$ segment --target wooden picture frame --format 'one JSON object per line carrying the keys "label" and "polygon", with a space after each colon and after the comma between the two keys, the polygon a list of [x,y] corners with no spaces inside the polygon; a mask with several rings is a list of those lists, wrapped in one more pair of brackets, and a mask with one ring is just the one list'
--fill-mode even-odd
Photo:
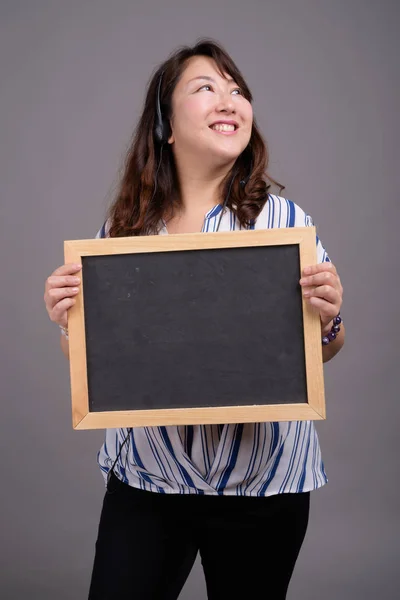
{"label": "wooden picture frame", "polygon": [[[65,263],[82,263],[81,288],[74,305],[68,312],[71,395],[72,403],[72,423],[74,429],[87,429],[149,426],[257,422],[274,421],[318,420],[326,418],[320,320],[317,312],[303,300],[300,289],[302,321],[301,325],[304,338],[304,361],[307,401],[294,403],[237,404],[230,406],[213,406],[137,409],[131,410],[110,410],[90,411],[85,320],[85,260],[90,257],[160,253],[180,252],[206,249],[210,250],[251,248],[295,246],[298,250],[299,263],[298,268],[299,279],[302,268],[316,263],[316,227],[300,227],[259,230],[210,233],[181,234],[64,241]],[[161,259],[168,260],[168,254],[157,254]]]}

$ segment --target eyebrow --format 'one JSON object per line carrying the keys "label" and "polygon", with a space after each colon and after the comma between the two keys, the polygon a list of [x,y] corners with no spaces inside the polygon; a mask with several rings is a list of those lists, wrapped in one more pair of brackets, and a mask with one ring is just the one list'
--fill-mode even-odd
{"label": "eyebrow", "polygon": [[[203,80],[210,81],[214,83],[216,83],[214,79],[212,77],[203,75],[204,76],[198,76],[188,81],[188,84],[196,80]],[[227,79],[228,83],[235,83],[235,81],[231,78],[229,78]]]}

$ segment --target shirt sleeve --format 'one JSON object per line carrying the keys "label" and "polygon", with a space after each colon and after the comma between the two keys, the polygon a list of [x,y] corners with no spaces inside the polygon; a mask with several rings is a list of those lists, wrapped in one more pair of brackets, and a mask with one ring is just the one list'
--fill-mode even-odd
{"label": "shirt sleeve", "polygon": [[109,229],[110,229],[110,225],[108,221],[106,221],[98,231],[95,236],[95,239],[99,239],[108,237]]}
{"label": "shirt sleeve", "polygon": [[[330,258],[327,252],[318,235],[318,233],[316,237],[317,253],[317,262],[320,263],[327,262],[331,262]],[[314,222],[311,216],[310,215],[305,213],[305,225],[308,226],[314,226]]]}
{"label": "shirt sleeve", "polygon": [[[269,194],[268,198],[269,200],[265,205],[257,219],[256,224],[256,229],[264,229],[315,226],[313,219],[303,208],[293,201],[284,197]],[[317,263],[332,262],[317,233],[316,239]]]}

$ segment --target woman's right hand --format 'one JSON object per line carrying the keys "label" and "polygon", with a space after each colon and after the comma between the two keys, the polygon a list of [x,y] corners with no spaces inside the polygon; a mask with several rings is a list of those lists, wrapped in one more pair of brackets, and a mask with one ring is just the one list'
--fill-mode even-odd
{"label": "woman's right hand", "polygon": [[63,327],[67,327],[68,321],[67,315],[68,309],[72,307],[76,302],[75,298],[79,291],[81,279],[78,276],[81,269],[81,265],[75,264],[65,264],[56,269],[46,280],[44,298],[46,309],[49,315],[50,320]]}

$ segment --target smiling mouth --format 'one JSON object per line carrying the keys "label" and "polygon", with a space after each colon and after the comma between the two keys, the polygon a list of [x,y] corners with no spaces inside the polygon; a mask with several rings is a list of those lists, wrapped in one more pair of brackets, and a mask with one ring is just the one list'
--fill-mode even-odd
{"label": "smiling mouth", "polygon": [[235,124],[218,123],[211,126],[210,125],[210,129],[218,133],[227,134],[232,134],[236,132],[238,128]]}

